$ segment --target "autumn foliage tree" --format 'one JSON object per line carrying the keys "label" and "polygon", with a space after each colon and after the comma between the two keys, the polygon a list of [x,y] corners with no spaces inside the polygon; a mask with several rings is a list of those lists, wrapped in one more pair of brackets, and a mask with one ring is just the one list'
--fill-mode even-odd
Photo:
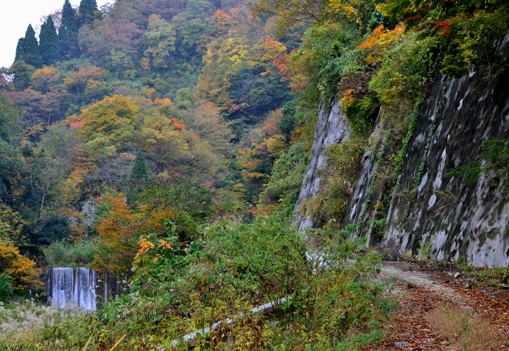
{"label": "autumn foliage tree", "polygon": [[368,63],[373,65],[381,62],[383,58],[384,51],[394,46],[401,38],[405,30],[404,25],[398,25],[392,29],[388,29],[382,24],[374,29],[370,36],[357,46],[366,53],[366,60]]}
{"label": "autumn foliage tree", "polygon": [[11,244],[8,244],[1,239],[0,240],[0,267],[2,268],[0,276],[4,275],[10,277],[12,288],[14,293],[19,293],[33,287],[42,287],[42,283],[38,280],[41,273],[41,270],[35,267],[35,262],[24,256],[20,252],[18,248]]}
{"label": "autumn foliage tree", "polygon": [[280,128],[280,124],[283,116],[283,111],[281,109],[270,112],[262,125],[245,135],[238,150],[238,162],[247,192],[248,201],[256,201],[257,197],[262,189],[262,185],[266,183],[271,173],[274,161],[281,155],[286,146],[286,141]]}
{"label": "autumn foliage tree", "polygon": [[211,42],[204,58],[205,66],[197,86],[201,98],[212,101],[222,109],[224,115],[233,120],[240,119],[251,125],[261,121],[268,112],[280,106],[288,99],[288,85],[282,65],[287,48],[281,43],[270,37],[254,18],[240,6],[234,10],[237,17],[230,16],[233,9],[228,13],[222,12],[216,12],[217,21],[225,21],[225,35]]}
{"label": "autumn foliage tree", "polygon": [[19,247],[20,246],[26,244],[26,238],[23,234],[23,230],[24,222],[19,213],[15,211],[10,207],[4,204],[0,200],[0,240],[2,240],[8,244],[13,244]]}
{"label": "autumn foliage tree", "polygon": [[139,233],[136,232],[136,215],[132,213],[128,207],[126,199],[122,194],[114,194],[106,196],[104,200],[110,207],[108,214],[99,222],[96,229],[99,236],[99,247],[98,252],[94,259],[94,266],[103,268],[114,274],[125,272],[130,268],[131,262],[138,249],[137,245]]}
{"label": "autumn foliage tree", "polygon": [[130,268],[139,248],[139,241],[142,235],[152,234],[162,238],[166,237],[172,230],[172,220],[174,217],[174,211],[168,206],[154,207],[146,205],[142,205],[135,211],[131,210],[128,206],[126,197],[120,193],[112,193],[104,196],[103,200],[108,209],[106,213],[98,223],[96,229],[98,233],[98,252],[94,259],[94,266],[101,269],[105,269],[112,274],[126,273]]}
{"label": "autumn foliage tree", "polygon": [[138,116],[139,108],[130,98],[118,95],[108,97],[97,103],[90,106],[82,111],[81,115],[71,119],[70,126],[79,128],[80,134],[84,139],[84,147],[87,152],[93,155],[111,155],[122,149],[134,137],[135,129],[134,123]]}
{"label": "autumn foliage tree", "polygon": [[149,61],[147,62],[155,68],[160,69],[167,68],[171,63],[171,55],[175,53],[176,47],[176,32],[174,27],[168,22],[163,19],[158,15],[153,15],[149,17],[148,31],[145,34],[145,39],[147,43],[148,47],[145,51],[144,58]]}

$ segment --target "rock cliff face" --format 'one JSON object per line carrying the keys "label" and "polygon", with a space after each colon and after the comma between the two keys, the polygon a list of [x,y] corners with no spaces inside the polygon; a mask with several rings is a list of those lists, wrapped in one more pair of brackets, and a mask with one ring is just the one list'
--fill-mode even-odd
{"label": "rock cliff face", "polygon": [[[420,109],[396,184],[387,191],[372,186],[384,151],[384,141],[380,138],[380,125],[376,126],[369,145],[364,155],[358,180],[352,195],[348,212],[344,219],[344,224],[357,224],[361,229],[358,234],[367,236],[369,244],[378,244],[400,254],[409,253],[433,257],[439,260],[463,260],[477,266],[509,266],[509,164],[493,164],[488,157],[490,145],[495,153],[506,152],[509,133],[509,77],[507,73],[491,79],[475,72],[464,77],[451,79],[441,76],[436,78]],[[330,110],[321,109],[312,153],[297,205],[297,224],[301,230],[314,226],[313,219],[302,210],[302,203],[320,192],[320,169],[325,167],[327,147],[349,137],[349,129],[346,119],[339,110],[339,105],[335,102]],[[387,203],[388,208],[380,219],[376,209],[380,202]],[[383,232],[374,234],[375,222],[383,221]],[[507,156],[500,155],[502,160],[507,160]]]}
{"label": "rock cliff face", "polygon": [[436,82],[421,111],[392,199],[387,219],[388,229],[383,240],[383,244],[401,253],[408,251],[415,253],[424,248],[436,259],[463,259],[475,265],[504,266],[509,265],[509,174],[489,165],[486,148],[490,142],[509,140],[509,97],[508,76],[487,82],[473,73],[466,77],[449,80],[443,77]]}
{"label": "rock cliff face", "polygon": [[346,140],[350,134],[350,128],[347,122],[346,117],[340,110],[339,102],[335,101],[330,104],[330,108],[327,104],[322,104],[319,111],[318,122],[315,133],[311,154],[306,172],[304,176],[303,182],[296,205],[296,214],[295,223],[299,230],[303,232],[307,229],[313,227],[314,221],[312,217],[303,206],[305,201],[317,195],[320,192],[321,172],[326,166],[327,162],[327,150],[329,146]]}

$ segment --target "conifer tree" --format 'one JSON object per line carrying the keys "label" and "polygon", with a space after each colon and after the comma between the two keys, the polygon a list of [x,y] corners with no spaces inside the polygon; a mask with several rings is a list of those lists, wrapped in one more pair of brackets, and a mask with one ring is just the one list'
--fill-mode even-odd
{"label": "conifer tree", "polygon": [[53,63],[58,60],[59,54],[59,49],[58,36],[52,17],[48,15],[48,17],[41,27],[40,40],[40,49],[43,61],[44,64],[49,65]]}
{"label": "conifer tree", "polygon": [[94,22],[94,20],[98,18],[100,14],[97,4],[96,0],[81,0],[79,8],[80,25],[88,25]]}
{"label": "conifer tree", "polygon": [[149,169],[142,151],[140,149],[136,155],[127,186],[127,190],[126,192],[127,198],[131,201],[133,201],[139,193],[143,191],[148,182],[150,178]]}
{"label": "conifer tree", "polygon": [[138,151],[136,155],[130,177],[132,181],[139,182],[144,182],[148,181],[149,177],[149,175],[146,163],[145,157],[144,157],[142,152]]}
{"label": "conifer tree", "polygon": [[36,38],[34,29],[30,24],[26,31],[25,37],[22,42],[22,48],[20,48],[20,55],[19,59],[24,60],[28,64],[33,66],[38,67],[42,66],[42,57],[40,51],[39,44]]}
{"label": "conifer tree", "polygon": [[69,0],[65,0],[62,12],[62,18],[58,36],[59,36],[60,52],[64,58],[69,58],[76,57],[79,53],[78,33],[79,29],[79,20],[77,16],[76,12],[72,7]]}
{"label": "conifer tree", "polygon": [[23,60],[25,55],[24,48],[24,39],[23,37],[18,40],[16,51],[15,61]]}

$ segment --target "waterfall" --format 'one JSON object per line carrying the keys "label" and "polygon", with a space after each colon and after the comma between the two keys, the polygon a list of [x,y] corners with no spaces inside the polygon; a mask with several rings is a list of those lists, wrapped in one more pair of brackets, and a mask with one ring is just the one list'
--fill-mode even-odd
{"label": "waterfall", "polygon": [[96,311],[96,276],[94,271],[86,267],[82,267],[75,269],[68,267],[56,267],[51,270],[51,286],[50,288],[52,305],[60,309],[69,308],[87,311]]}
{"label": "waterfall", "polygon": [[51,285],[51,297],[52,305],[56,307],[61,309],[65,308],[69,304],[70,304],[73,298],[73,268],[64,268],[60,267],[58,268],[53,268],[51,274],[52,274]]}

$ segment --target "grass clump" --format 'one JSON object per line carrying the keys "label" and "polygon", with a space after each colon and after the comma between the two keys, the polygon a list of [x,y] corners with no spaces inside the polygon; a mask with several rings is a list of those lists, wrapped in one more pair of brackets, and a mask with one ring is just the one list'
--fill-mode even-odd
{"label": "grass clump", "polygon": [[484,321],[478,316],[469,311],[449,306],[442,306],[430,312],[428,318],[432,325],[436,327],[441,335],[448,339],[453,344],[456,349],[464,351],[499,350],[508,345],[504,337],[497,332],[497,330]]}

